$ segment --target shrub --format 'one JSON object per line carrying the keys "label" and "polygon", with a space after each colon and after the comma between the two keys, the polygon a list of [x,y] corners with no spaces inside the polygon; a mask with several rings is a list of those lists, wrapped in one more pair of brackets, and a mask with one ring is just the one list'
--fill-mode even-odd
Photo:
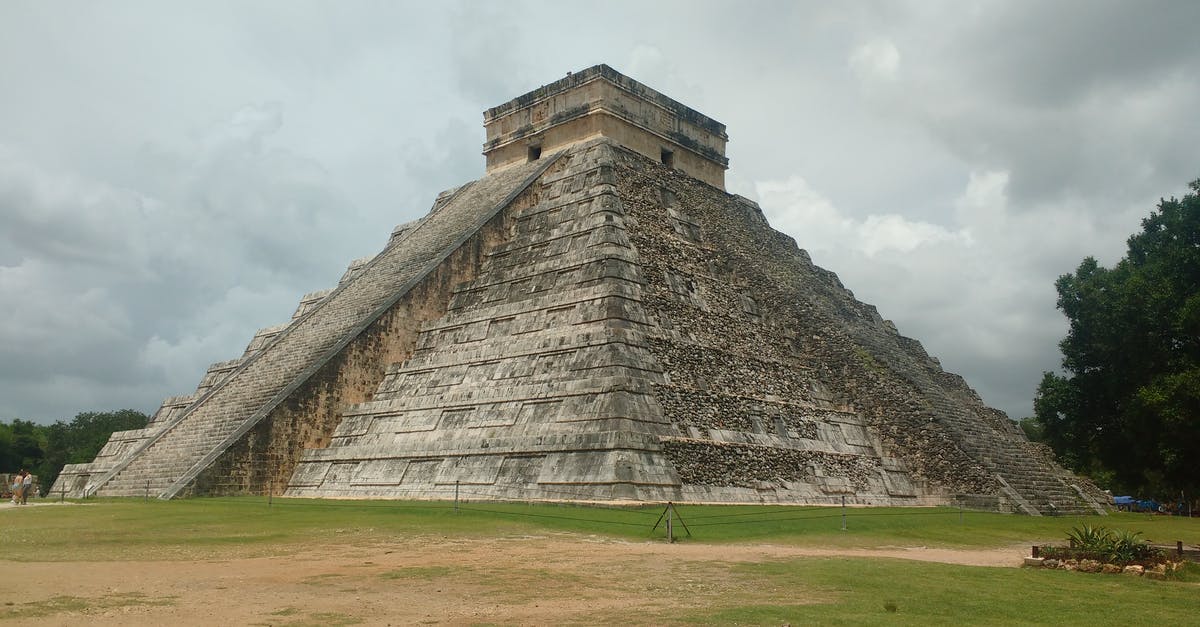
{"label": "shrub", "polygon": [[1085,524],[1080,527],[1075,527],[1067,535],[1073,547],[1081,551],[1089,553],[1102,553],[1107,551],[1111,548],[1114,536],[1112,532],[1102,526],[1095,527]]}
{"label": "shrub", "polygon": [[1043,554],[1047,557],[1057,559],[1095,560],[1100,562],[1122,565],[1136,564],[1147,565],[1162,562],[1165,558],[1165,554],[1141,538],[1141,533],[1122,530],[1114,531],[1101,526],[1093,527],[1086,525],[1074,528],[1067,534],[1071,547],[1044,547]]}

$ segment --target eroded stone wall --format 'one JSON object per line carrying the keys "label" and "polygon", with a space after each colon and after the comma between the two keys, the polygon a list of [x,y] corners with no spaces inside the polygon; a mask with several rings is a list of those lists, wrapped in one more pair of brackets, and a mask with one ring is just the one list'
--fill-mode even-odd
{"label": "eroded stone wall", "polygon": [[[831,273],[816,268],[792,239],[771,229],[755,205],[628,153],[621,153],[621,193],[638,228],[632,230],[647,277],[646,308],[666,332],[652,343],[675,388],[663,396],[693,398],[691,405],[670,404],[672,418],[683,424],[695,424],[697,416],[726,416],[728,405],[747,405],[746,399],[756,399],[761,406],[788,407],[781,412],[800,417],[819,409],[849,409],[861,415],[880,436],[884,453],[902,457],[915,476],[946,492],[994,492],[993,481],[941,433],[921,428],[929,419],[911,399],[920,392],[882,364],[842,329],[848,321],[885,326],[873,309],[856,302]],[[750,415],[723,421],[748,431]],[[689,459],[676,457],[677,465],[692,465]],[[768,431],[772,421],[761,420]]]}
{"label": "eroded stone wall", "polygon": [[[697,437],[671,455],[683,475],[729,485],[748,468],[721,444],[730,437],[723,429],[760,435],[774,431],[765,408],[818,425],[831,421],[809,413],[821,409],[851,414],[868,428],[862,438],[877,444],[887,481],[905,482],[896,472],[908,472],[919,488],[889,486],[895,492],[1002,495],[1030,512],[1052,508],[1088,511],[1091,505],[1074,497],[1070,475],[1033,452],[1014,424],[1000,412],[987,407],[959,376],[944,372],[916,340],[904,337],[871,306],[857,301],[832,272],[817,267],[790,237],[771,229],[755,203],[725,193],[629,152],[619,151],[618,181],[646,278],[645,307],[664,332],[651,343],[671,382],[657,393],[668,417]],[[866,477],[874,472],[841,465],[847,476]],[[737,469],[710,473],[699,472],[706,467]],[[715,429],[703,454],[706,429]],[[782,462],[768,454],[771,466]],[[890,459],[903,461],[898,469]]]}

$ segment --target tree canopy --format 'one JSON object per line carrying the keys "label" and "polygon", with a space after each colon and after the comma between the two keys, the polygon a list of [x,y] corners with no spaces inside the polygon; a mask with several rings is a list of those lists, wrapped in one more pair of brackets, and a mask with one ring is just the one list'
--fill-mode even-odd
{"label": "tree canopy", "polygon": [[81,412],[69,423],[58,421],[50,425],[39,425],[29,421],[17,419],[10,424],[0,423],[0,472],[12,473],[24,468],[36,475],[42,490],[49,490],[65,464],[91,462],[114,431],[144,428],[149,418],[141,412],[126,409],[108,412]]}
{"label": "tree canopy", "polygon": [[1194,494],[1200,486],[1200,196],[1200,180],[1196,180],[1182,199],[1163,200],[1142,223],[1141,232],[1129,237],[1127,254],[1112,269],[1101,267],[1093,257],[1085,258],[1074,273],[1061,276],[1057,281],[1058,305],[1070,322],[1068,335],[1060,344],[1065,375],[1045,372],[1033,404],[1045,440],[1069,467],[1087,473],[1118,490],[1144,493],[1177,494],[1180,489]]}

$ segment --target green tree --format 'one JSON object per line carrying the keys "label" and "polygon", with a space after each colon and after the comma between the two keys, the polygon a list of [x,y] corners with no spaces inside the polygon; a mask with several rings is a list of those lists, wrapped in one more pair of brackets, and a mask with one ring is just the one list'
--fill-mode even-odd
{"label": "green tree", "polygon": [[11,423],[12,443],[12,459],[16,462],[13,468],[23,468],[32,472],[43,461],[44,455],[42,436],[37,425],[31,421],[16,419]]}
{"label": "green tree", "polygon": [[1175,494],[1179,489],[1194,493],[1200,486],[1200,199],[1200,182],[1194,181],[1182,199],[1161,200],[1156,210],[1142,221],[1142,231],[1129,238],[1127,255],[1111,269],[1102,267],[1092,258],[1085,259],[1075,272],[1057,280],[1058,306],[1071,322],[1068,335],[1061,343],[1065,376],[1046,372],[1035,397],[1035,415],[1046,440],[1066,464],[1124,491]]}
{"label": "green tree", "polygon": [[60,420],[45,428],[46,443],[45,450],[45,456],[42,463],[35,471],[39,479],[39,483],[44,494],[51,488],[67,461],[70,449],[69,427]]}
{"label": "green tree", "polygon": [[44,490],[48,490],[57,478],[65,464],[91,462],[113,432],[146,427],[148,416],[135,410],[126,409],[110,412],[84,412],[77,414],[69,424],[59,421],[45,428],[45,452],[43,464],[38,467],[39,481]]}
{"label": "green tree", "polygon": [[19,467],[20,462],[15,453],[13,447],[13,436],[11,426],[0,421],[0,472],[12,472]]}
{"label": "green tree", "polygon": [[81,412],[69,423],[58,421],[51,425],[38,425],[30,421],[16,419],[10,424],[0,423],[0,472],[14,473],[23,467],[36,475],[43,494],[50,489],[65,464],[91,462],[114,431],[144,428],[149,419],[145,414],[132,410],[120,410],[110,412]]}
{"label": "green tree", "polygon": [[1045,442],[1045,435],[1040,422],[1034,417],[1030,416],[1020,420],[1019,425],[1027,438],[1033,442]]}

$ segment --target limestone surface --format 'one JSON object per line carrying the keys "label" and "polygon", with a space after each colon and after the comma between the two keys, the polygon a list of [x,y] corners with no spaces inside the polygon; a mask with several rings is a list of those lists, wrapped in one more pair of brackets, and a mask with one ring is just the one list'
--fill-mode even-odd
{"label": "limestone surface", "polygon": [[[578,106],[555,137],[556,152],[529,151],[525,163],[506,163],[479,180],[442,193],[424,218],[396,227],[382,253],[352,263],[336,288],[305,295],[290,322],[258,332],[238,359],[212,365],[194,394],[167,399],[146,429],[116,433],[94,462],[67,467],[53,490],[78,495],[274,494],[299,497],[532,499],[547,500],[921,505],[954,504],[1030,514],[1103,511],[1090,486],[1056,465],[1001,413],[985,406],[974,391],[821,268],[789,237],[771,229],[758,206],[679,169],[670,153],[684,141],[659,128],[678,120],[710,120],[649,90],[632,120],[662,106],[669,114],[617,134],[591,134]],[[592,78],[548,86],[503,107],[504,115],[522,119],[523,109],[579,100],[561,90],[611,76],[608,68]],[[635,82],[622,76],[611,89],[607,107],[639,97]],[[675,137],[656,161],[648,147],[660,134]],[[506,141],[538,142],[538,137],[509,129]]]}

